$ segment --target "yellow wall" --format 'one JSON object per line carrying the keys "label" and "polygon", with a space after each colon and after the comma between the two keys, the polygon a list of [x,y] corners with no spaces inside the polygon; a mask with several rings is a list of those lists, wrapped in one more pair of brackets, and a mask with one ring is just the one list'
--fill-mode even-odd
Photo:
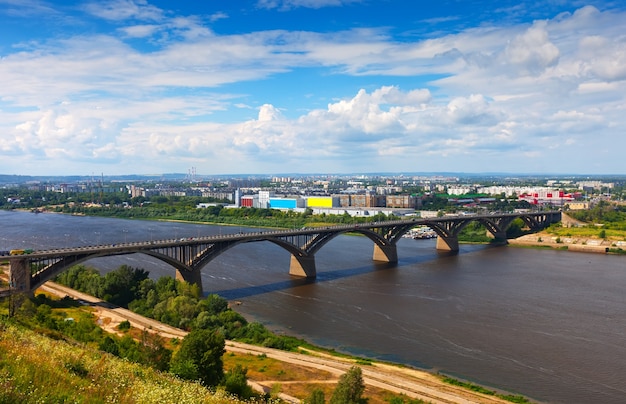
{"label": "yellow wall", "polygon": [[333,198],[331,197],[310,197],[308,198],[307,199],[307,206],[310,207],[315,207],[332,208],[333,206]]}
{"label": "yellow wall", "polygon": [[589,203],[587,202],[566,202],[565,205],[569,205],[569,209],[574,210],[580,210],[589,209]]}

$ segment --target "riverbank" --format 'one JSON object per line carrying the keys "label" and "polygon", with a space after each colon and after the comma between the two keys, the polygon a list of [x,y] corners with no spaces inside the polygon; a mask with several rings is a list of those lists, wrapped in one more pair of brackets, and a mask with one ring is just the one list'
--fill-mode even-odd
{"label": "riverbank", "polygon": [[613,250],[626,249],[626,241],[609,240],[579,237],[564,237],[556,236],[543,232],[538,233],[525,235],[515,239],[508,239],[509,245],[515,246],[541,248],[548,248],[564,250],[576,252],[597,253],[607,254]]}

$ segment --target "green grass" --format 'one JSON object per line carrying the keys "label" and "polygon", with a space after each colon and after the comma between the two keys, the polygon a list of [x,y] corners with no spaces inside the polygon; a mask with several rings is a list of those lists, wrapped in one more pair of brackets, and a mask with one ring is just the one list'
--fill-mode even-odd
{"label": "green grass", "polygon": [[215,394],[197,383],[185,382],[167,373],[162,373],[150,368],[128,362],[82,345],[48,338],[17,324],[13,324],[9,319],[3,316],[0,320],[0,403],[67,403],[166,403],[170,402],[183,403],[241,403],[221,392]]}
{"label": "green grass", "polygon": [[495,396],[514,403],[521,403],[523,404],[531,402],[525,397],[520,395],[509,395],[499,394],[494,391],[473,383],[469,382],[462,381],[449,377],[443,377],[442,380],[447,383],[452,385],[464,387],[470,390],[481,393],[486,395],[490,395]]}
{"label": "green grass", "polygon": [[601,231],[604,230],[605,238],[610,239],[626,240],[626,231],[622,230],[605,228],[605,230],[601,227],[590,225],[578,227],[563,227],[559,224],[557,225],[551,225],[546,231],[546,233],[556,236],[562,237],[585,238],[595,238],[599,240]]}

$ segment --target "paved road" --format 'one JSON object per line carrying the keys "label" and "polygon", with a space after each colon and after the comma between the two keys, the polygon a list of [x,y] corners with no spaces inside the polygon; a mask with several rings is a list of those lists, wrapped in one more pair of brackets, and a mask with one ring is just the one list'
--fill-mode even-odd
{"label": "paved road", "polygon": [[[365,384],[399,394],[437,404],[504,403],[509,402],[490,396],[481,394],[444,383],[437,377],[427,372],[378,363],[361,367]],[[111,333],[117,333],[116,326],[127,319],[133,327],[158,333],[165,338],[184,338],[187,332],[139,315],[128,310],[110,304],[93,297],[52,282],[47,282],[40,289],[61,297],[69,296],[95,308],[103,328]],[[242,353],[263,354],[274,359],[304,367],[328,371],[338,378],[354,365],[356,361],[336,357],[317,352],[301,354],[245,344],[228,340],[225,347],[227,351]],[[253,388],[269,390],[274,381],[250,381]],[[299,403],[298,399],[287,396],[281,396],[286,402]]]}

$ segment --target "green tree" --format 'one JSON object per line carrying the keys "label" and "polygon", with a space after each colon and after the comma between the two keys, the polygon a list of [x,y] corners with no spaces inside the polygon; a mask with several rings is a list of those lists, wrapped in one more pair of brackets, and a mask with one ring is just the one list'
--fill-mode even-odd
{"label": "green tree", "polygon": [[105,336],[105,337],[99,344],[99,350],[110,353],[116,356],[119,356],[119,349],[117,344],[115,340],[110,336]]}
{"label": "green tree", "polygon": [[324,404],[325,402],[325,396],[323,390],[322,390],[318,388],[314,389],[304,401],[305,404]]}
{"label": "green tree", "polygon": [[201,301],[198,304],[202,311],[206,311],[212,315],[216,315],[227,310],[228,308],[228,301],[216,294],[211,294]]}
{"label": "green tree", "polygon": [[199,380],[206,386],[217,386],[223,378],[224,374],[222,357],[225,351],[225,342],[224,338],[221,334],[208,330],[200,329],[191,331],[182,341],[179,349],[172,358],[170,369],[171,372],[182,378],[190,380]]}
{"label": "green tree", "polygon": [[224,378],[224,382],[223,384],[226,391],[236,395],[243,399],[247,399],[253,396],[253,392],[251,387],[247,383],[247,368],[242,367],[239,363],[237,365],[227,372]]}
{"label": "green tree", "polygon": [[157,333],[151,333],[145,330],[142,333],[141,345],[145,355],[146,364],[154,368],[163,371],[169,370],[172,355],[172,351],[166,348],[163,340]]}
{"label": "green tree", "polygon": [[127,307],[129,303],[137,297],[137,290],[142,281],[148,278],[149,273],[142,269],[137,269],[126,265],[123,265],[117,269],[106,274],[102,283],[100,294],[103,299],[120,306]]}
{"label": "green tree", "polygon": [[360,404],[365,403],[368,401],[362,397],[365,387],[363,380],[361,367],[353,366],[348,371],[348,372],[342,375],[331,397],[330,402],[332,404]]}
{"label": "green tree", "polygon": [[515,238],[521,236],[523,233],[523,228],[525,224],[522,219],[518,218],[517,218],[515,219],[514,219],[506,230],[507,238]]}

